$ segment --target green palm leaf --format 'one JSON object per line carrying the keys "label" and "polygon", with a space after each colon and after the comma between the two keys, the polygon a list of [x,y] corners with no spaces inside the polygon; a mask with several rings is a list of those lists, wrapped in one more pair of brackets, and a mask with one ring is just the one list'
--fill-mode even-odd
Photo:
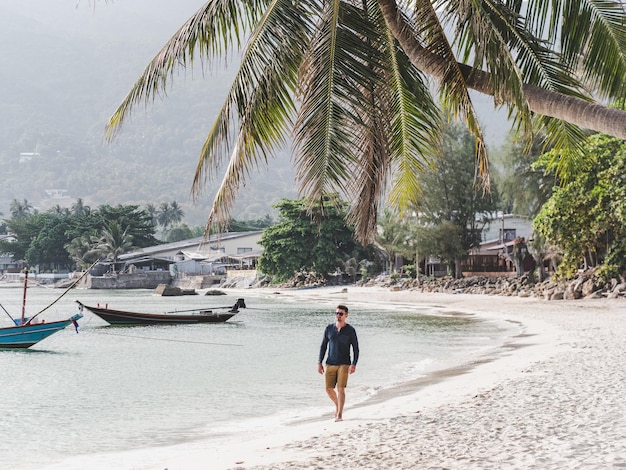
{"label": "green palm leaf", "polygon": [[227,223],[237,190],[245,181],[245,177],[260,159],[265,161],[274,148],[284,143],[285,137],[293,125],[291,121],[295,108],[292,98],[302,58],[302,44],[305,44],[311,27],[307,10],[316,6],[306,1],[297,4],[284,0],[273,0],[267,7],[250,36],[240,66],[224,104],[204,144],[197,167],[192,190],[195,197],[198,196],[209,171],[218,169],[225,155],[230,155],[224,178],[215,197],[212,211],[207,226],[207,230],[216,221],[218,231]]}
{"label": "green palm leaf", "polygon": [[238,47],[247,28],[255,24],[259,14],[259,8],[255,1],[225,0],[209,1],[189,19],[165,45],[147,66],[110,119],[107,125],[107,137],[112,138],[118,132],[122,124],[129,116],[134,106],[142,102],[147,103],[161,94],[165,94],[168,81],[173,78],[175,70],[192,64],[197,55],[206,61],[210,57],[223,53],[231,47]]}

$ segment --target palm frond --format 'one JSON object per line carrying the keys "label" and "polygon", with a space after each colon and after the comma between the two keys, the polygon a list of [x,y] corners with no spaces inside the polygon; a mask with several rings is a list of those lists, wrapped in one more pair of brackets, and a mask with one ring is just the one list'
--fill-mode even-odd
{"label": "palm frond", "polygon": [[390,32],[388,32],[388,62],[390,66],[390,72],[386,81],[389,85],[390,93],[387,106],[382,106],[386,113],[384,120],[390,123],[389,135],[391,156],[394,167],[394,181],[389,197],[391,204],[398,207],[401,213],[413,205],[420,196],[422,191],[419,181],[419,175],[434,165],[434,161],[441,153],[441,135],[442,129],[441,116],[438,106],[433,100],[427,81],[419,70],[413,66],[408,58],[397,46]]}
{"label": "palm frond", "polygon": [[442,64],[445,68],[442,72],[440,83],[442,101],[455,120],[462,117],[466,124],[468,129],[476,139],[476,171],[482,187],[488,191],[490,187],[489,163],[483,134],[474,108],[469,93],[468,85],[443,28],[435,8],[430,0],[416,0],[415,5],[415,13],[414,28],[422,39],[425,44],[426,49],[443,59]]}
{"label": "palm frond", "polygon": [[582,63],[583,71],[583,80],[587,83],[595,85],[596,90],[605,98],[622,98],[625,90],[626,64],[626,25],[624,21],[624,7],[623,2],[602,1],[590,1],[585,3],[581,11],[575,15],[564,16],[563,23],[568,40],[562,45],[565,57],[572,56],[572,60],[580,58],[581,51],[584,51]]}
{"label": "palm frond", "polygon": [[[230,218],[230,213],[237,191],[252,168],[268,158],[274,148],[284,143],[285,137],[290,129],[295,108],[292,98],[302,57],[303,46],[308,40],[310,26],[305,8],[312,8],[314,4],[303,0],[296,5],[287,0],[275,0],[270,3],[251,35],[238,72],[223,106],[205,142],[196,169],[191,195],[198,198],[210,171],[218,169],[226,153],[230,155],[228,168],[215,197],[212,210],[209,215],[206,227],[207,232],[213,226],[224,228]],[[232,129],[236,129],[235,144],[231,153]]]}
{"label": "palm frond", "polygon": [[564,63],[577,71],[586,85],[590,86],[591,90],[606,98],[619,98],[623,96],[626,79],[626,24],[624,24],[625,6],[623,1],[599,0],[552,0],[548,2],[541,0],[529,0],[526,6],[526,13],[528,17],[528,28],[532,29],[537,37],[546,37],[550,47],[558,46]]}
{"label": "palm frond", "polygon": [[218,233],[222,233],[226,227],[229,220],[232,207],[234,204],[236,195],[240,186],[244,180],[244,175],[247,170],[247,155],[241,149],[246,147],[245,136],[241,135],[239,141],[235,146],[230,159],[229,164],[224,173],[224,177],[216,194],[207,221],[204,232],[204,239],[208,240],[211,231]]}
{"label": "palm frond", "polygon": [[238,71],[222,107],[216,118],[203,146],[196,169],[192,190],[192,194],[197,197],[211,170],[217,170],[222,162],[223,156],[231,154],[232,136],[233,130],[238,128],[236,135],[243,133],[255,139],[246,141],[252,146],[248,155],[254,159],[260,155],[264,160],[274,146],[282,144],[291,124],[291,119],[295,109],[292,97],[302,56],[303,45],[307,42],[311,26],[305,9],[314,7],[309,1],[301,1],[297,6],[287,0],[273,0],[268,6],[264,14],[259,20],[250,37]]}
{"label": "palm frond", "polygon": [[537,118],[537,124],[545,133],[544,149],[551,149],[549,152],[550,158],[546,165],[548,171],[554,174],[560,181],[565,182],[570,181],[572,177],[590,169],[591,164],[587,154],[586,146],[589,135],[578,127],[564,121],[542,116]]}
{"label": "palm frond", "polygon": [[223,53],[233,46],[239,46],[247,28],[254,24],[259,14],[260,2],[236,0],[215,0],[207,3],[199,10],[178,30],[146,67],[127,95],[107,123],[106,137],[111,140],[119,131],[123,123],[129,116],[134,106],[142,102],[147,103],[166,91],[167,85],[177,69],[192,65],[196,55],[209,63],[209,57]]}
{"label": "palm frond", "polygon": [[356,143],[360,142],[359,130],[361,119],[357,110],[368,104],[368,97],[364,92],[377,77],[370,64],[378,59],[379,53],[368,39],[375,38],[375,33],[362,10],[342,1],[336,0],[324,5],[317,28],[317,33],[311,38],[311,46],[307,51],[301,70],[299,94],[301,105],[295,127],[296,162],[301,193],[306,193],[313,204],[320,200],[325,193],[335,191],[339,188],[346,194],[345,182],[350,178],[349,166],[354,163],[359,150]]}

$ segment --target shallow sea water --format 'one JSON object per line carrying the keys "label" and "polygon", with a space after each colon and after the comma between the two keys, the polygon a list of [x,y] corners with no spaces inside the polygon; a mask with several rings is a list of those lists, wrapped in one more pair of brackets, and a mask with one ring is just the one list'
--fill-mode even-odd
{"label": "shallow sea water", "polygon": [[[78,311],[74,300],[128,310],[156,312],[233,304],[238,297],[244,297],[248,307],[225,324],[112,327],[86,310],[77,335],[71,326],[25,351],[0,350],[0,436],[0,459],[15,469],[33,470],[72,459],[141,449],[160,448],[180,443],[218,438],[275,420],[284,422],[326,414],[331,410],[316,363],[324,327],[334,320],[335,302],[304,300],[256,289],[244,291],[225,290],[226,296],[159,297],[147,290],[120,291],[72,290],[41,316],[49,321],[65,318]],[[417,305],[396,306],[351,306],[348,322],[357,329],[361,352],[357,373],[350,377],[346,414],[352,404],[363,402],[385,389],[451,367],[462,365],[496,350],[517,333],[517,325],[480,320],[468,315],[437,316]],[[27,315],[35,313],[57,298],[61,291],[39,287],[28,289]],[[16,317],[21,310],[21,288],[0,288],[0,303]],[[6,315],[0,326],[10,324]]]}

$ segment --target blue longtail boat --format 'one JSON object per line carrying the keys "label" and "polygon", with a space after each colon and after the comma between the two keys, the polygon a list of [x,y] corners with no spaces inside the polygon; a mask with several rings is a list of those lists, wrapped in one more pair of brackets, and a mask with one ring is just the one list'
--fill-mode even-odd
{"label": "blue longtail boat", "polygon": [[82,318],[82,314],[78,313],[67,319],[48,323],[42,323],[18,325],[8,327],[0,328],[0,348],[25,349],[34,345],[71,324],[77,325],[77,320]]}
{"label": "blue longtail boat", "polygon": [[83,317],[82,313],[78,313],[65,320],[51,322],[39,321],[35,321],[36,317],[50,306],[29,318],[25,317],[26,294],[28,279],[28,270],[26,269],[25,273],[23,301],[21,318],[14,319],[4,307],[0,305],[1,309],[10,317],[14,324],[8,327],[0,327],[0,349],[6,348],[15,349],[25,349],[34,345],[55,333],[62,330],[72,323],[78,333],[78,325],[77,320]]}

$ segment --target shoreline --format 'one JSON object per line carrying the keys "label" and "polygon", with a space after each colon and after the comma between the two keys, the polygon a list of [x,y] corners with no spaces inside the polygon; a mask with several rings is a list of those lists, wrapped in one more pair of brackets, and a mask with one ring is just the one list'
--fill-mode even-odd
{"label": "shoreline", "polygon": [[347,292],[331,288],[280,291],[282,295],[344,302],[358,313],[358,305],[384,302],[399,306],[417,304],[453,314],[463,312],[482,318],[511,321],[523,324],[523,332],[509,345],[508,350],[457,373],[451,371],[405,394],[389,392],[391,396],[359,405],[346,404],[344,422],[316,419],[275,426],[261,435],[250,435],[242,440],[218,447],[207,447],[200,443],[173,449],[156,464],[142,467],[148,469],[188,470],[206,468],[238,469],[351,468],[536,468],[541,469],[626,467],[626,421],[623,410],[623,386],[626,381],[625,371],[626,303],[618,299],[596,299],[550,302],[538,299],[461,294],[431,294],[366,287],[348,287]]}
{"label": "shoreline", "polygon": [[[200,439],[162,447],[137,449],[111,454],[89,454],[64,463],[72,468],[83,468],[87,460],[90,468],[117,468],[129,470],[203,470],[207,468],[230,470],[276,470],[349,468],[384,469],[564,469],[626,468],[626,417],[623,397],[626,380],[626,302],[622,299],[596,299],[548,301],[535,298],[461,294],[426,293],[407,290],[398,291],[385,288],[347,286],[303,289],[225,289],[229,294],[241,296],[279,295],[296,304],[304,299],[332,305],[345,302],[356,317],[360,307],[415,311],[426,314],[470,315],[482,320],[512,323],[520,327],[501,348],[468,360],[464,366],[443,370],[383,391],[363,403],[351,402],[349,393],[342,423],[334,423],[329,400],[327,413],[284,420],[259,420],[258,425],[233,435],[227,432],[208,441]],[[68,468],[61,465],[50,465],[47,469]],[[402,361],[406,358],[393,358],[389,361]]]}

